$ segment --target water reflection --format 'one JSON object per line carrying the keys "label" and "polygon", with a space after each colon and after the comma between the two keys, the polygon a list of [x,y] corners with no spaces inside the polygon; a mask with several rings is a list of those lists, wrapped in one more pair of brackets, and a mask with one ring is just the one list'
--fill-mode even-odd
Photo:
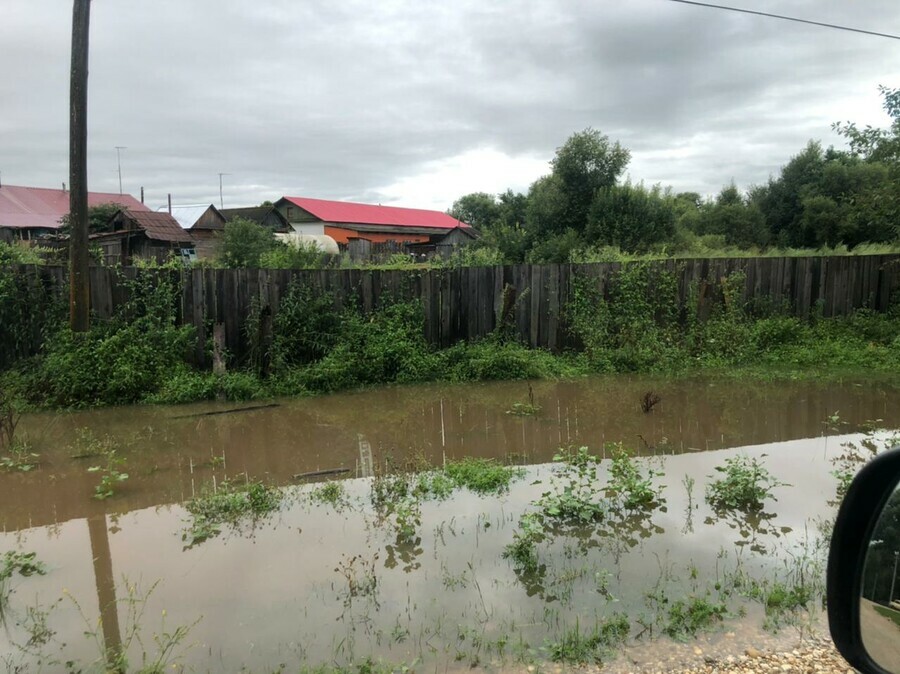
{"label": "water reflection", "polygon": [[861,632],[865,648],[876,662],[887,671],[900,673],[900,603],[897,599],[900,586],[897,581],[898,563],[900,559],[900,488],[887,501],[874,528],[866,556],[862,584],[862,593],[860,609]]}
{"label": "water reflection", "polygon": [[[534,416],[507,415],[511,403],[527,395],[527,383],[400,387],[285,401],[277,406],[225,414],[221,405],[207,404],[173,408],[153,407],[96,410],[66,414],[27,415],[19,425],[34,450],[41,454],[41,466],[33,472],[0,475],[0,529],[9,530],[181,501],[193,496],[199,485],[243,473],[277,484],[290,484],[298,474],[341,471],[354,476],[371,475],[390,453],[399,458],[416,452],[437,466],[447,457],[481,456],[521,465],[549,461],[559,445],[586,444],[594,448],[620,441],[646,455],[692,452],[818,436],[828,430],[823,422],[839,409],[843,432],[851,432],[869,419],[883,419],[886,426],[900,425],[900,406],[888,402],[897,391],[890,383],[880,383],[732,382],[698,379],[671,381],[620,377],[561,382],[533,382],[534,397],[542,412]],[[127,462],[128,481],[106,505],[90,499],[97,477],[85,471],[91,460],[71,458],[78,450],[76,429],[88,428],[96,438],[109,438]],[[650,388],[663,399],[648,415],[640,411],[640,397]]]}
{"label": "water reflection", "polygon": [[[770,574],[802,543],[798,532],[831,512],[824,499],[835,491],[830,462],[841,450],[841,439],[802,440],[740,450],[763,460],[780,480],[795,485],[777,487],[777,505],[755,513],[713,512],[702,499],[712,463],[736,454],[730,450],[707,454],[701,450],[822,434],[822,420],[839,409],[848,429],[876,417],[900,425],[900,410],[887,404],[889,385],[728,385],[700,380],[665,383],[634,380],[535,383],[540,416],[506,415],[510,402],[523,397],[524,384],[394,389],[294,401],[245,412],[184,417],[216,406],[94,411],[54,417],[38,414],[24,421],[33,448],[42,454],[42,467],[28,474],[0,474],[0,523],[10,533],[0,537],[3,547],[33,549],[55,569],[47,578],[29,580],[29,591],[49,605],[66,586],[87,606],[97,606],[98,623],[113,654],[120,648],[123,616],[113,614],[127,592],[122,579],[165,580],[147,604],[146,615],[158,617],[165,608],[170,625],[189,625],[203,616],[190,635],[199,648],[186,660],[203,668],[266,668],[275,661],[301,664],[343,661],[361,654],[394,662],[413,660],[432,647],[436,660],[484,656],[484,642],[458,632],[460,624],[496,639],[540,644],[559,635],[577,619],[587,626],[617,611],[646,611],[644,591],[654,577],[690,592],[700,579],[720,578],[723,549],[740,558],[742,571]],[[561,444],[586,444],[599,451],[602,441],[623,441],[647,455],[663,474],[665,504],[645,509],[610,509],[605,518],[589,527],[547,527],[536,570],[524,572],[502,557],[520,517],[551,483],[552,470],[535,465],[507,496],[484,498],[462,491],[446,501],[422,503],[414,534],[401,536],[371,508],[370,481],[346,481],[352,504],[340,510],[310,503],[303,488],[277,516],[252,529],[225,530],[221,537],[183,551],[181,537],[188,515],[175,503],[242,473],[276,484],[290,484],[296,476],[373,475],[390,455],[401,461],[415,455],[439,466],[446,457],[483,456],[523,465],[548,461]],[[71,457],[74,429],[86,426],[118,440],[131,477],[108,502],[91,498],[97,477],[87,473],[85,460]],[[71,612],[60,615],[56,628],[72,643],[84,626]],[[663,400],[649,415],[639,411],[640,394],[650,388],[659,392]],[[875,592],[886,593],[883,580],[874,580]]]}

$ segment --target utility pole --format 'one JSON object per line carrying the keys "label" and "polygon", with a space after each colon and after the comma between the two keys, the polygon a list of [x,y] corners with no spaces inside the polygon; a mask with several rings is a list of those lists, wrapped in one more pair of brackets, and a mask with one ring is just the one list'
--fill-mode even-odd
{"label": "utility pole", "polygon": [[127,146],[115,146],[117,154],[118,177],[119,181],[119,195],[123,194],[121,165],[120,154],[121,150],[127,149]]}
{"label": "utility pole", "polygon": [[223,186],[222,177],[226,175],[232,175],[229,173],[222,173],[218,173],[219,178],[220,198],[220,208],[224,208],[223,195]]}
{"label": "utility pole", "polygon": [[89,328],[90,281],[89,276],[87,187],[87,94],[89,38],[90,0],[74,0],[73,7],[70,84],[69,174],[70,188],[70,204],[69,208],[71,229],[70,240],[70,327],[73,332],[86,332]]}

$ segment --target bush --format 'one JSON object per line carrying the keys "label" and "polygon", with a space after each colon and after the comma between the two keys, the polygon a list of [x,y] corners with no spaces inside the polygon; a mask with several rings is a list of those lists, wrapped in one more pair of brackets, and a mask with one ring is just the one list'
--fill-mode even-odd
{"label": "bush", "polygon": [[353,310],[348,310],[342,315],[338,338],[333,348],[319,361],[311,365],[299,376],[306,388],[316,391],[332,391],[347,388],[385,383],[410,383],[438,378],[438,360],[424,337],[424,317],[419,304],[414,302],[390,304],[365,317]]}
{"label": "bush", "polygon": [[155,392],[170,373],[182,369],[192,341],[193,327],[176,325],[174,310],[179,291],[177,281],[165,270],[144,271],[133,280],[125,281],[130,297],[113,319],[105,322],[96,322],[87,333],[73,333],[66,326],[48,339],[42,356],[31,371],[22,373],[28,390],[26,394],[35,403],[57,406],[109,405],[134,403]]}
{"label": "bush", "polygon": [[321,359],[333,348],[339,337],[341,325],[341,315],[335,310],[332,294],[319,292],[295,279],[289,284],[286,294],[282,299],[273,324],[273,358],[276,370],[283,371],[293,366],[311,363]]}

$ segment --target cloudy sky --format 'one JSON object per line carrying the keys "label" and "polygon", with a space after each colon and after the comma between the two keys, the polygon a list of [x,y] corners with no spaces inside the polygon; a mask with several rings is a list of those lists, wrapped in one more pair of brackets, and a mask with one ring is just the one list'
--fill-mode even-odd
{"label": "cloudy sky", "polygon": [[[225,206],[250,205],[287,194],[444,209],[458,196],[473,191],[526,190],[571,133],[592,126],[631,149],[630,178],[711,194],[733,178],[742,187],[765,180],[812,138],[840,145],[829,124],[840,119],[885,126],[876,85],[900,86],[900,41],[685,5],[665,0],[529,0],[493,3],[476,0],[92,0],[89,95],[89,184],[92,191],[119,191],[115,146],[121,146],[124,191],[137,195],[144,185],[149,205],[163,205],[169,192],[175,203],[219,203],[219,172],[223,172]],[[6,184],[56,187],[68,179],[68,77],[72,0],[3,0],[0,35],[0,179]],[[734,5],[871,30],[900,34],[900,4],[895,0],[734,0]]]}

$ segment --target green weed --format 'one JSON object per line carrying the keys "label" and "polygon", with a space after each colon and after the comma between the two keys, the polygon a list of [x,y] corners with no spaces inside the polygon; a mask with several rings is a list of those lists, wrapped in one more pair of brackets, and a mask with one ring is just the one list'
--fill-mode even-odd
{"label": "green weed", "polygon": [[105,463],[89,467],[87,471],[93,473],[97,473],[101,476],[99,484],[95,486],[94,497],[99,500],[104,500],[111,497],[115,494],[116,487],[128,479],[129,475],[120,469],[124,467],[126,460],[122,457],[118,456],[115,449],[107,449],[103,455],[105,459]]}
{"label": "green weed", "polygon": [[344,507],[347,503],[346,498],[346,491],[344,485],[340,482],[333,481],[328,482],[312,491],[311,494],[312,501],[320,503],[327,504],[337,509]]}
{"label": "green weed", "polygon": [[752,511],[762,510],[765,500],[772,498],[772,490],[777,487],[786,485],[773,477],[770,472],[761,465],[757,459],[744,456],[738,456],[725,459],[725,466],[716,466],[715,470],[723,474],[722,478],[716,479],[707,486],[706,501],[715,509],[723,511],[729,510]]}
{"label": "green weed", "polygon": [[508,491],[510,483],[524,475],[522,470],[502,465],[491,459],[468,457],[458,461],[449,462],[443,470],[446,475],[457,487],[465,487],[478,494],[499,493]]}
{"label": "green weed", "polygon": [[0,559],[0,616],[3,612],[3,608],[6,606],[11,590],[11,579],[16,575],[27,577],[46,574],[46,566],[36,558],[36,552],[27,553],[12,551],[7,551]]}
{"label": "green weed", "polygon": [[535,503],[539,513],[546,518],[559,521],[565,524],[585,524],[603,519],[607,509],[607,505],[602,497],[603,489],[598,485],[597,474],[597,457],[591,454],[587,447],[563,449],[554,457],[554,461],[560,461],[561,465],[555,480],[556,486],[561,488],[545,492]]}
{"label": "green weed", "polygon": [[683,640],[689,637],[694,637],[698,632],[708,630],[716,624],[722,622],[727,613],[727,607],[721,603],[714,603],[703,597],[692,597],[688,599],[676,600],[670,604],[666,610],[666,621],[662,628],[663,633],[674,639]]}
{"label": "green weed", "polygon": [[627,638],[631,628],[629,618],[622,614],[616,614],[608,619],[598,622],[590,632],[582,633],[578,623],[566,631],[557,642],[549,644],[548,649],[551,660],[555,662],[570,664],[600,663],[605,656],[614,648],[623,643]]}
{"label": "green weed", "polygon": [[642,473],[637,464],[621,443],[610,446],[612,458],[609,470],[609,479],[605,494],[627,510],[655,507],[660,501],[659,490],[653,486],[653,479],[663,474],[648,468],[646,475]]}
{"label": "green weed", "polygon": [[223,524],[238,526],[244,521],[249,520],[255,522],[278,509],[282,500],[282,494],[277,488],[267,486],[260,482],[248,482],[240,484],[223,480],[215,491],[208,492],[187,502],[184,507],[193,516],[189,528],[183,532],[182,539],[191,547],[218,535]]}
{"label": "green weed", "polygon": [[534,514],[527,514],[520,517],[518,529],[514,533],[514,541],[506,546],[502,554],[504,559],[510,559],[516,569],[524,573],[531,574],[536,573],[539,568],[539,562],[536,543],[542,538],[542,527],[539,518]]}
{"label": "green weed", "polygon": [[17,438],[7,447],[8,454],[4,456],[0,457],[0,470],[23,472],[29,472],[40,465],[40,455],[30,451],[29,444]]}

